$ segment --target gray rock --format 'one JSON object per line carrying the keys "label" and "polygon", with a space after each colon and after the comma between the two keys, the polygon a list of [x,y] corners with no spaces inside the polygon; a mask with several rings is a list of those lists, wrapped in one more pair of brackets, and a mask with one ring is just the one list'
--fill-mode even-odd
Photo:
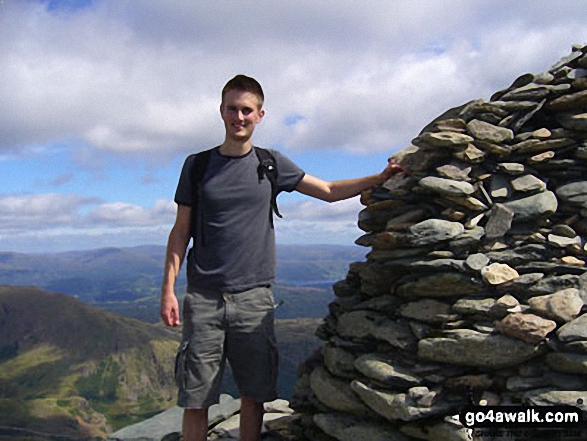
{"label": "gray rock", "polygon": [[452,310],[460,314],[468,315],[483,314],[488,314],[489,312],[495,304],[495,300],[491,298],[479,299],[465,299],[461,298],[454,303]]}
{"label": "gray rock", "polygon": [[470,330],[462,329],[452,331],[444,337],[438,338],[428,338],[420,340],[418,346],[418,357],[427,360],[460,365],[496,368],[508,366],[514,366],[529,360],[541,354],[534,345],[499,335],[489,335]]}
{"label": "gray rock", "polygon": [[574,93],[566,94],[555,99],[549,102],[547,107],[551,110],[555,112],[572,112],[576,110],[581,110],[587,107],[587,90]]}
{"label": "gray rock", "polygon": [[558,224],[560,225],[553,225],[552,230],[553,234],[560,236],[571,238],[576,238],[577,234],[573,228],[572,228],[568,225],[562,224]]}
{"label": "gray rock", "polygon": [[322,403],[334,410],[345,412],[361,416],[368,416],[370,412],[368,408],[362,403],[351,389],[349,382],[338,379],[332,376],[322,367],[317,367],[311,374],[310,379],[311,389]]}
{"label": "gray rock", "polygon": [[458,297],[466,295],[471,295],[483,293],[485,289],[482,284],[468,276],[459,273],[451,272],[443,272],[445,273],[430,275],[424,275],[414,280],[400,284],[397,290],[397,294],[402,297],[411,298],[421,297],[430,298]]}
{"label": "gray rock", "polygon": [[390,319],[384,315],[371,311],[354,311],[340,315],[337,326],[337,334],[345,338],[374,338],[388,342],[391,345],[403,349],[415,344],[415,339],[407,323],[401,323]]}
{"label": "gray rock", "polygon": [[557,188],[556,193],[559,198],[563,201],[569,203],[579,206],[583,208],[587,208],[587,181],[582,181],[578,182],[575,182],[563,185]]}
{"label": "gray rock", "polygon": [[587,354],[582,354],[557,352],[547,354],[546,360],[551,369],[560,372],[575,374],[586,375],[587,373]]}
{"label": "gray rock", "polygon": [[110,435],[107,440],[126,441],[159,441],[165,436],[174,432],[181,433],[183,414],[183,408],[175,406],[145,421],[128,426]]}
{"label": "gray rock", "polygon": [[393,422],[400,421],[411,421],[448,411],[451,407],[443,403],[433,406],[419,407],[406,393],[390,393],[377,390],[366,385],[359,381],[355,380],[351,385],[353,391],[373,410],[383,417]]}
{"label": "gray rock", "polygon": [[483,267],[487,266],[490,260],[485,254],[481,253],[476,253],[468,256],[465,262],[467,266],[471,269],[475,271],[480,271]]}
{"label": "gray rock", "polygon": [[554,234],[550,234],[547,238],[549,243],[559,247],[564,248],[575,245],[581,247],[582,241],[579,236],[575,236],[574,238],[570,238],[565,236],[559,236]]}
{"label": "gray rock", "polygon": [[584,314],[569,322],[561,327],[557,330],[557,335],[560,340],[564,342],[571,342],[581,340],[587,340],[587,314]]}
{"label": "gray rock", "polygon": [[531,196],[503,203],[505,206],[514,212],[514,221],[534,220],[537,218],[546,217],[555,212],[558,206],[558,202],[554,193],[550,191],[545,191]]}
{"label": "gray rock", "polygon": [[577,407],[586,413],[587,409],[587,399],[585,399],[585,391],[571,391],[555,390],[547,391],[539,390],[537,391],[531,391],[525,394],[524,395],[524,399],[527,404],[535,406],[561,406],[561,405]]}
{"label": "gray rock", "polygon": [[546,183],[540,179],[532,175],[523,175],[512,180],[511,184],[514,190],[522,193],[533,192],[539,192],[546,190]]}
{"label": "gray rock", "polygon": [[412,374],[408,368],[399,365],[379,354],[366,354],[356,359],[355,364],[355,368],[364,375],[381,384],[394,387],[409,387],[421,384],[422,379]]}
{"label": "gray rock", "polygon": [[529,305],[534,311],[543,316],[564,323],[569,322],[577,317],[580,313],[583,303],[578,289],[574,288],[562,290],[550,295],[533,297],[528,300]]}
{"label": "gray rock", "polygon": [[[108,439],[119,441],[160,441],[164,436],[174,433],[181,433],[183,414],[184,409],[176,406],[171,408],[164,412],[144,421],[124,428],[110,435]],[[223,394],[220,398],[220,403],[216,405],[211,406],[208,413],[209,424],[214,425],[229,418],[240,410],[240,399],[235,399],[228,395]]]}
{"label": "gray rock", "polygon": [[514,216],[514,211],[502,204],[499,203],[494,205],[489,214],[489,219],[485,227],[485,236],[489,239],[495,239],[503,236],[510,230]]}
{"label": "gray rock", "polygon": [[496,143],[501,143],[510,141],[514,139],[514,135],[512,131],[506,128],[495,126],[486,122],[478,120],[472,120],[467,125],[468,132],[477,140],[486,141]]}
{"label": "gray rock", "polygon": [[345,378],[352,378],[356,373],[355,368],[354,370],[355,355],[351,352],[330,344],[325,346],[323,351],[324,363],[330,372],[337,376]]}
{"label": "gray rock", "polygon": [[472,168],[470,165],[463,163],[455,162],[437,168],[437,172],[443,177],[448,179],[460,181],[468,181]]}
{"label": "gray rock", "polygon": [[449,304],[432,299],[424,299],[418,301],[406,303],[400,306],[398,311],[402,316],[428,323],[441,323],[445,320],[443,317],[447,315],[451,309]]}
{"label": "gray rock", "polygon": [[473,138],[464,134],[453,132],[446,131],[431,133],[429,132],[423,133],[412,141],[412,144],[421,147],[458,148],[467,145],[473,141]]}
{"label": "gray rock", "polygon": [[431,176],[422,178],[419,182],[419,185],[424,188],[439,194],[458,197],[461,196],[467,196],[474,193],[475,189],[470,183],[466,182]]}
{"label": "gray rock", "polygon": [[412,226],[408,229],[410,236],[410,243],[416,246],[424,246],[451,239],[463,233],[465,229],[461,223],[448,221],[439,219],[428,219]]}
{"label": "gray rock", "polygon": [[[517,163],[513,163],[503,162],[498,164],[498,169],[502,172],[509,175],[520,175],[524,173],[525,172],[525,168],[524,164]],[[536,140],[532,140],[538,142],[540,142]]]}

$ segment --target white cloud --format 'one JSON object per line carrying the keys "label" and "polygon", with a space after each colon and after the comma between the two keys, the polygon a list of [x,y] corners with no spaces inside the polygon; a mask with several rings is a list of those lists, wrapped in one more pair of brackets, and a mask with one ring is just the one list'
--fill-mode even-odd
{"label": "white cloud", "polygon": [[[587,43],[587,2],[580,0],[557,2],[550,0],[482,0],[412,1],[299,0],[295,2],[216,0],[135,1],[131,0],[98,0],[81,9],[65,8],[47,11],[47,2],[5,0],[0,7],[0,158],[38,158],[57,144],[74,167],[108,169],[113,154],[135,159],[131,168],[144,161],[150,168],[141,185],[156,182],[157,166],[179,155],[216,145],[225,135],[218,111],[220,89],[237,72],[258,77],[266,92],[267,115],[256,134],[258,145],[282,147],[289,155],[303,151],[324,149],[362,153],[395,151],[406,146],[428,122],[448,109],[476,98],[488,98],[524,72],[541,72],[570,51],[572,43]],[[3,245],[45,236],[50,243],[75,243],[73,238],[96,237],[95,244],[163,240],[173,220],[174,204],[163,200],[144,206],[109,193],[108,202],[84,195],[80,188],[75,195],[46,194],[0,195],[0,235]],[[356,200],[329,205],[312,201],[284,204],[285,220],[278,221],[278,237],[289,242],[302,241],[347,243],[361,234],[355,224],[360,207]],[[40,186],[83,185],[78,171],[62,167],[49,178],[36,178]],[[160,184],[171,187],[178,181],[176,177]]]}
{"label": "white cloud", "polygon": [[95,200],[75,195],[62,195],[53,193],[51,194],[42,194],[18,196],[12,195],[0,196],[0,231],[7,233],[17,232],[26,229],[44,230],[57,226],[75,224],[79,222],[79,209],[84,206],[95,202]]}
{"label": "white cloud", "polygon": [[276,220],[277,240],[282,243],[293,243],[350,244],[363,233],[357,226],[357,213],[363,208],[357,197],[351,199],[329,204],[321,201],[309,200],[290,202],[279,205],[284,218]]}
{"label": "white cloud", "polygon": [[176,209],[176,205],[169,201],[158,200],[152,208],[145,208],[140,206],[121,202],[109,203],[105,203],[100,205],[88,213],[83,222],[87,225],[97,225],[118,227],[135,226],[146,226],[169,225],[173,224]]}
{"label": "white cloud", "polygon": [[[243,3],[232,0],[220,2],[205,1],[143,2],[104,0],[84,9],[47,12],[45,3],[6,1],[0,34],[3,44],[0,60],[2,138],[0,150],[20,150],[30,145],[66,140],[80,140],[100,150],[135,153],[158,152],[163,156],[216,143],[223,135],[218,113],[219,89],[232,75],[242,72],[258,77],[266,88],[269,113],[259,138],[266,145],[284,144],[288,149],[344,148],[350,150],[378,150],[403,147],[428,121],[452,106],[487,95],[530,69],[544,69],[543,62],[564,55],[574,41],[585,42],[587,35],[581,18],[587,13],[587,3],[579,1],[553,2],[541,1],[464,1],[358,2],[347,0],[317,2],[304,0],[293,3],[262,1]],[[293,115],[305,116],[299,123],[284,128],[284,122]]]}
{"label": "white cloud", "polygon": [[106,203],[95,198],[88,198],[76,195],[64,195],[51,193],[47,194],[21,195],[10,195],[0,196],[0,237],[12,235],[61,234],[60,232],[72,229],[103,231],[110,230],[118,230],[134,227],[164,228],[169,229],[173,223],[176,207],[174,202],[159,200],[151,207],[143,207],[122,202]]}

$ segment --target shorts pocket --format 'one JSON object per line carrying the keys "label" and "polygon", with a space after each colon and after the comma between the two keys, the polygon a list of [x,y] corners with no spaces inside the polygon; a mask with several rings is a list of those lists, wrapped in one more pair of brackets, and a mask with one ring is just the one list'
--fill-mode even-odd
{"label": "shorts pocket", "polygon": [[256,288],[250,291],[237,294],[235,296],[239,308],[245,311],[258,312],[263,312],[275,310],[274,298],[272,290],[269,288],[260,287],[262,288]]}
{"label": "shorts pocket", "polygon": [[187,378],[187,356],[189,344],[189,341],[185,341],[180,344],[176,357],[175,364],[175,379],[177,387],[181,389],[185,388]]}

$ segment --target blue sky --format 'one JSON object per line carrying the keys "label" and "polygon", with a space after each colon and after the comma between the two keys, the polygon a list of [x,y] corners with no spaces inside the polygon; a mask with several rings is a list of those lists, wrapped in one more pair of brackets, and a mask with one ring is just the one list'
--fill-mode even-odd
{"label": "blue sky", "polygon": [[[218,111],[220,89],[237,72],[257,77],[265,89],[267,115],[255,133],[256,144],[281,150],[309,173],[330,180],[363,176],[381,171],[390,155],[406,147],[426,124],[447,109],[475,99],[488,99],[494,91],[507,87],[518,76],[528,72],[539,73],[570,52],[572,44],[587,44],[587,1],[422,0],[409,1],[298,0],[294,2],[217,0],[213,1],[54,0],[48,1],[4,0],[0,2],[0,220],[0,251],[40,252],[101,247],[164,244],[174,219],[173,195],[183,160],[188,154],[219,144],[223,138],[223,128]],[[293,194],[281,195],[279,205],[286,218],[277,222],[279,243],[329,243],[350,244],[362,233],[355,225],[361,206],[357,198],[329,205]]]}

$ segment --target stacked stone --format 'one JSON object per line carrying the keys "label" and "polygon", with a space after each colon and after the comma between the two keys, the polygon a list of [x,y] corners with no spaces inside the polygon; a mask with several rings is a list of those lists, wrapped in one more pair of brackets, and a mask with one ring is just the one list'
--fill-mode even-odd
{"label": "stacked stone", "polygon": [[585,267],[587,224],[587,47],[573,47],[572,53],[544,73],[522,75],[508,88],[493,95],[489,101],[478,100],[450,110],[427,126],[409,147],[394,157],[410,174],[394,176],[381,187],[371,189],[361,196],[365,208],[359,215],[359,227],[367,233],[356,242],[371,249],[365,262],[352,263],[346,279],[334,284],[336,298],[318,334],[327,343],[300,367],[300,377],[294,396],[293,407],[302,414],[308,440],[469,440],[470,433],[451,416],[470,405],[570,405],[586,410],[587,394],[587,276]]}

